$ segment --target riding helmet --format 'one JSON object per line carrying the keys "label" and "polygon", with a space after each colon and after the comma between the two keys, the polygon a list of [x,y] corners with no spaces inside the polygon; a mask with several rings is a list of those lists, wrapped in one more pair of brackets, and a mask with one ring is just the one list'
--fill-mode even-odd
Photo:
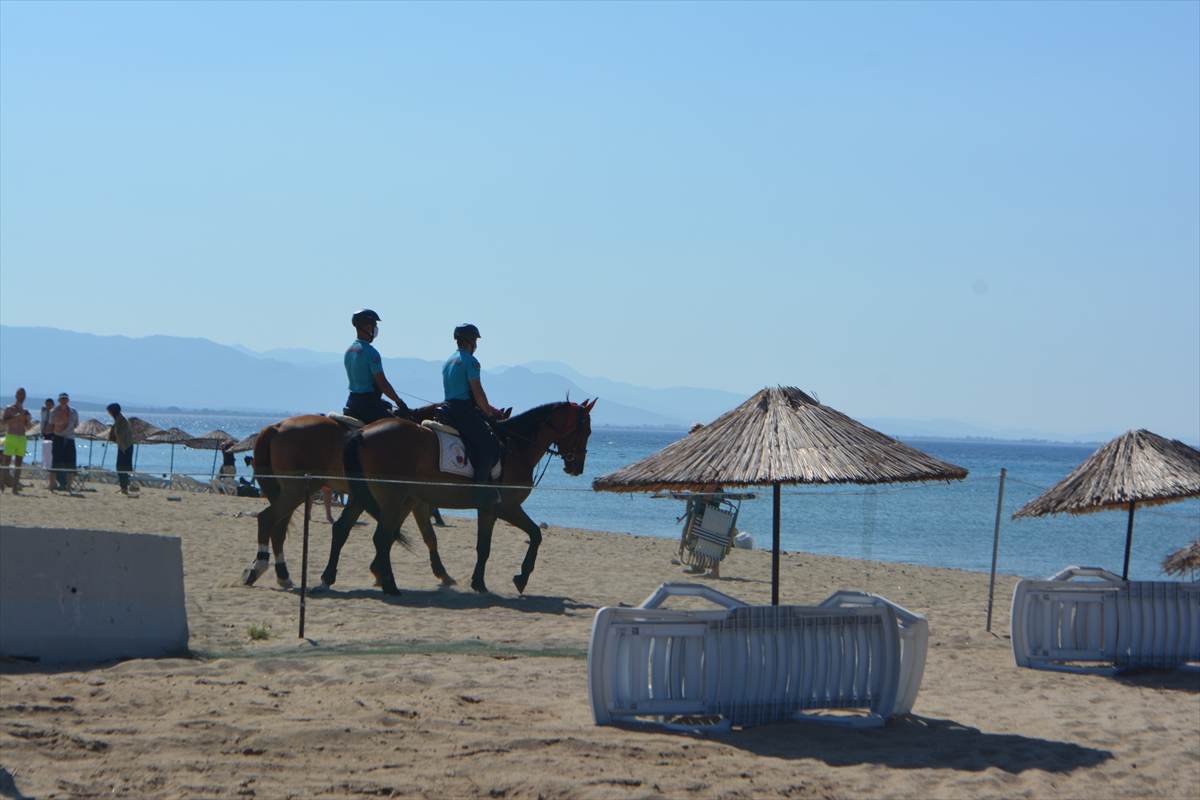
{"label": "riding helmet", "polygon": [[456,327],[454,331],[454,337],[456,341],[463,338],[482,338],[478,328],[473,324],[465,323]]}
{"label": "riding helmet", "polygon": [[357,328],[363,325],[379,322],[381,319],[377,313],[370,309],[361,309],[353,314],[352,319],[352,325]]}

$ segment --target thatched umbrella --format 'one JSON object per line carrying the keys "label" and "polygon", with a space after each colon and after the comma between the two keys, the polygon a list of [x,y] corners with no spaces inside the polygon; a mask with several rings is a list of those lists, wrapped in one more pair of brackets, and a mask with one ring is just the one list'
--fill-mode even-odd
{"label": "thatched umbrella", "polygon": [[[151,437],[163,430],[137,417],[129,417],[128,421],[130,424],[134,445],[150,443]],[[138,450],[135,446],[134,469],[136,471],[137,456]]]}
{"label": "thatched umbrella", "polygon": [[212,471],[212,475],[216,474],[215,464],[218,452],[225,448],[226,443],[236,441],[236,437],[220,429],[215,429],[182,443],[187,447],[197,449],[210,449],[214,451]]}
{"label": "thatched umbrella", "polygon": [[139,444],[152,443],[150,438],[163,432],[163,430],[137,417],[129,417],[128,421],[130,424],[134,444]]}
{"label": "thatched umbrella", "polygon": [[1200,495],[1200,452],[1177,440],[1170,440],[1145,430],[1127,432],[1103,446],[1064,479],[1014,513],[1012,519],[1062,513],[1082,514],[1107,509],[1129,509],[1123,576],[1127,581],[1135,509],[1138,505],[1153,506]]}
{"label": "thatched umbrella", "polygon": [[1162,565],[1163,571],[1169,575],[1182,575],[1187,572],[1194,573],[1200,569],[1200,538],[1164,558]]}
{"label": "thatched umbrella", "polygon": [[193,435],[177,427],[172,427],[164,431],[161,431],[151,436],[148,443],[159,444],[170,444],[171,450],[169,469],[169,474],[173,474],[173,458],[175,445],[189,441],[196,437]]}
{"label": "thatched umbrella", "polygon": [[594,490],[621,492],[652,491],[711,491],[719,486],[773,486],[773,540],[772,603],[778,604],[780,537],[780,486],[786,484],[882,483],[964,479],[968,470],[932,457],[868,427],[790,387],[765,388],[737,408],[655,454],[594,480]]}
{"label": "thatched umbrella", "polygon": [[258,432],[255,432],[238,441],[230,450],[234,453],[253,451],[258,434]]}
{"label": "thatched umbrella", "polygon": [[[98,420],[94,419],[87,419],[78,425],[75,431],[76,437],[92,441],[101,441],[105,442],[105,446],[104,450],[106,455],[109,426]],[[91,467],[93,455],[93,448],[89,446],[89,455],[88,466]]]}

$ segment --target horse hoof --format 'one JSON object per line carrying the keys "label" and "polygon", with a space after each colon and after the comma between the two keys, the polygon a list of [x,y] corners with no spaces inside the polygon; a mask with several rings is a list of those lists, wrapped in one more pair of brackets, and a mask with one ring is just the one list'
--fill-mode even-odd
{"label": "horse hoof", "polygon": [[401,592],[392,578],[382,582],[381,588],[384,595],[389,596],[397,597],[401,596]]}
{"label": "horse hoof", "polygon": [[441,579],[441,587],[449,587],[457,585],[457,581],[451,577],[447,575]]}
{"label": "horse hoof", "polygon": [[519,593],[523,594],[528,582],[528,577],[518,574],[513,576],[513,582]]}
{"label": "horse hoof", "polygon": [[483,581],[472,581],[471,587],[474,591],[480,594],[485,594],[490,593]]}
{"label": "horse hoof", "polygon": [[282,589],[289,590],[295,588],[295,582],[289,578],[286,579],[277,579],[277,583]]}
{"label": "horse hoof", "polygon": [[308,593],[313,595],[324,593],[330,589],[330,585],[323,581],[318,585],[310,589]]}
{"label": "horse hoof", "polygon": [[247,586],[253,586],[258,579],[259,575],[254,568],[248,568],[243,572],[242,579],[242,585]]}

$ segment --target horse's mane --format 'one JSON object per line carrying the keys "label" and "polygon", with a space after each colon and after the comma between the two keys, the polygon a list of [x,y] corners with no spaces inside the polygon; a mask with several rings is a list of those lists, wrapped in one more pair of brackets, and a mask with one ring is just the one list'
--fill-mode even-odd
{"label": "horse's mane", "polygon": [[545,404],[532,408],[506,420],[497,423],[497,427],[505,434],[512,434],[527,440],[534,439],[540,427],[558,407],[568,404],[564,401]]}

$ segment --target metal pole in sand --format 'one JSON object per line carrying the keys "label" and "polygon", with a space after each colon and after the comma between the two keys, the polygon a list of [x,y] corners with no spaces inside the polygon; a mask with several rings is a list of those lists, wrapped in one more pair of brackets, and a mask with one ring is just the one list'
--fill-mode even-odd
{"label": "metal pole in sand", "polygon": [[1002,467],[1000,475],[999,489],[995,522],[993,549],[987,613],[986,631],[990,632],[992,622],[995,580],[997,565],[998,543],[1002,511],[1002,505],[1006,475],[1006,469]]}
{"label": "metal pole in sand", "polygon": [[301,581],[299,623],[299,638],[304,639],[306,603],[306,584],[309,541],[309,527],[312,504],[312,497],[310,489],[311,474],[306,474],[304,480],[304,490],[305,494]]}
{"label": "metal pole in sand", "polygon": [[780,551],[780,485],[777,481],[773,486],[773,510],[772,555],[772,605],[779,606],[779,573]]}

